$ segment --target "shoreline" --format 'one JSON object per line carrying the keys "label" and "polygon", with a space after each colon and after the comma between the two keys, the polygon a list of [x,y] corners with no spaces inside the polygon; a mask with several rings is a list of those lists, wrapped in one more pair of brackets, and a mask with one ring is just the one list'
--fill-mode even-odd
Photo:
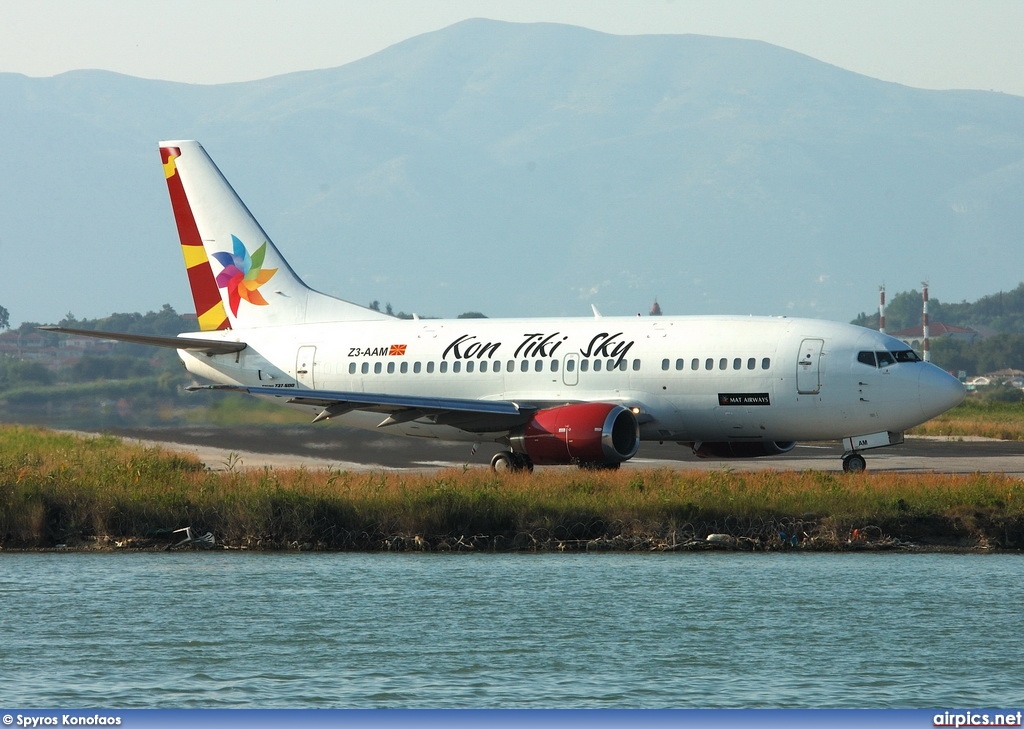
{"label": "shoreline", "polygon": [[924,545],[896,540],[886,544],[867,543],[825,548],[796,547],[781,549],[767,549],[749,548],[739,545],[732,546],[698,541],[670,547],[635,548],[611,546],[589,542],[577,545],[557,545],[553,547],[475,549],[471,547],[418,545],[412,539],[395,537],[407,541],[408,546],[394,549],[321,549],[307,546],[257,547],[216,545],[210,548],[187,546],[130,546],[90,545],[43,547],[0,547],[0,560],[3,554],[150,554],[168,552],[181,552],[257,554],[283,554],[302,553],[325,554],[487,554],[498,555],[516,554],[527,555],[550,554],[621,554],[648,555],[709,553],[739,553],[767,555],[832,554],[838,555],[891,553],[914,554],[998,555],[1024,555],[1023,549],[982,546]]}
{"label": "shoreline", "polygon": [[[683,532],[616,534],[611,530],[584,538],[573,538],[570,534],[572,528],[564,525],[513,534],[436,534],[425,536],[413,533],[367,534],[345,546],[331,546],[321,541],[247,538],[225,541],[218,540],[212,532],[201,534],[190,529],[165,530],[159,535],[133,536],[88,536],[52,546],[0,546],[0,553],[123,554],[170,552],[296,553],[427,554],[565,554],[598,553],[642,554],[743,552],[752,554],[871,553],[1024,554],[1023,548],[993,544],[984,538],[974,539],[936,528],[933,516],[920,519],[931,533],[929,541],[893,537],[877,526],[852,529],[845,540],[828,527],[829,519],[821,519],[822,525],[804,524],[811,531],[790,535],[777,530],[791,527],[800,520],[782,518],[764,528],[763,519],[750,519],[762,522],[761,534],[752,537],[750,530],[738,529],[739,535],[715,530],[719,525],[698,522],[687,525]],[[903,523],[904,528],[913,531],[912,524]]]}

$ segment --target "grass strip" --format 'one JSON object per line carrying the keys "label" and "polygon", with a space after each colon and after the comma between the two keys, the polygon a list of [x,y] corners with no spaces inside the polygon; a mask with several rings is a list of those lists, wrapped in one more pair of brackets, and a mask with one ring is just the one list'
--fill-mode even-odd
{"label": "grass strip", "polygon": [[208,471],[195,459],[109,437],[81,437],[20,426],[0,427],[0,549],[89,548],[165,549],[182,538],[172,531],[188,526],[194,535],[212,533],[218,548],[329,550],[668,550],[724,548],[760,550],[842,550],[899,548],[1020,549],[1024,544],[1024,481],[995,474],[970,475],[761,471],[757,472],[648,470],[596,471],[543,468],[532,474],[496,474],[487,469],[447,470],[429,474],[288,469]]}

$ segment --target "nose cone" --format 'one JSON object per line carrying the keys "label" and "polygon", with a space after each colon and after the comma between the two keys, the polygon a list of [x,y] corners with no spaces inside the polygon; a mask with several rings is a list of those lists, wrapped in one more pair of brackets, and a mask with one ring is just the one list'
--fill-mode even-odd
{"label": "nose cone", "polygon": [[932,418],[943,413],[961,403],[965,397],[966,393],[964,387],[960,381],[948,373],[933,365],[927,365],[921,369],[919,380],[919,393],[921,409],[925,420]]}

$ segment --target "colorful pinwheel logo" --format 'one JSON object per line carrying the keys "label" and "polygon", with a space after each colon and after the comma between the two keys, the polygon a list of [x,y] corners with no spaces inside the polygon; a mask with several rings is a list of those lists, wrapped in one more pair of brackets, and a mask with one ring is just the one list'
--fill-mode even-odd
{"label": "colorful pinwheel logo", "polygon": [[258,288],[268,281],[276,273],[277,269],[263,269],[263,265],[267,246],[266,241],[251,256],[245,246],[236,236],[232,235],[233,247],[233,254],[222,252],[213,253],[213,257],[224,267],[216,278],[217,286],[226,289],[232,314],[237,316],[239,304],[242,298],[252,304],[262,306],[268,305],[266,299],[259,293]]}

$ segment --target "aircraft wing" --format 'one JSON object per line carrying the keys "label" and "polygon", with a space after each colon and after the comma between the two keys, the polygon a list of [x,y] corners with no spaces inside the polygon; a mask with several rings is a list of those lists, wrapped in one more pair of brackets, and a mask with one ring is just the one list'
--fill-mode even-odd
{"label": "aircraft wing", "polygon": [[433,423],[447,425],[467,431],[480,433],[505,431],[530,421],[538,409],[535,405],[522,405],[509,401],[494,401],[470,399],[429,397],[358,392],[296,389],[288,390],[272,387],[217,384],[192,386],[187,390],[224,390],[287,398],[288,403],[314,406],[324,408],[312,422],[328,419],[354,410],[383,413],[387,416],[377,427],[382,427],[424,418]]}
{"label": "aircraft wing", "polygon": [[227,354],[241,351],[248,346],[245,342],[234,342],[187,337],[170,337],[87,330],[54,326],[38,326],[40,330],[112,340],[117,341],[163,347],[207,354]]}

